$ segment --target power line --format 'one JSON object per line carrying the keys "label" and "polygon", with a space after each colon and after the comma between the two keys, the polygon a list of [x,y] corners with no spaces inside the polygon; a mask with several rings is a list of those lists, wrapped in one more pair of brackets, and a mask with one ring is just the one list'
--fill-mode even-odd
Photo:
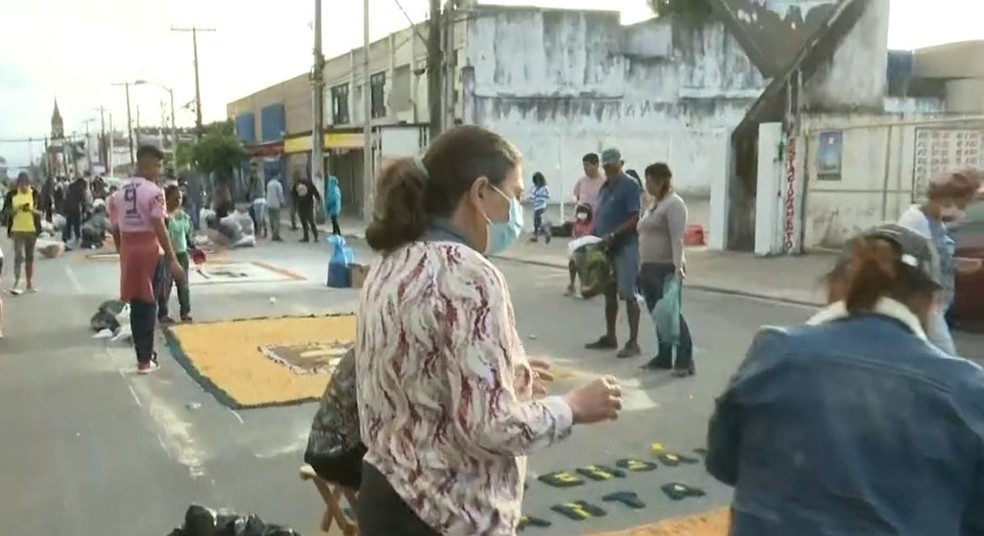
{"label": "power line", "polygon": [[417,36],[419,38],[426,43],[427,41],[425,37],[421,34],[417,28],[417,25],[412,19],[399,0],[393,0],[395,4],[404,16],[409,23],[413,31]]}

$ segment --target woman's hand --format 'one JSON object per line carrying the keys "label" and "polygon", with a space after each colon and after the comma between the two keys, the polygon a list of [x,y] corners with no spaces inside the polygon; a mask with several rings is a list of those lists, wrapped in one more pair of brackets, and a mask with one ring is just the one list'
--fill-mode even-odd
{"label": "woman's hand", "polygon": [[614,376],[606,376],[597,379],[568,393],[563,397],[572,411],[574,424],[590,424],[607,420],[616,420],[621,409],[621,389]]}
{"label": "woman's hand", "polygon": [[551,365],[547,362],[539,360],[531,360],[530,363],[533,373],[533,395],[536,397],[543,397],[547,392],[555,377],[549,371]]}

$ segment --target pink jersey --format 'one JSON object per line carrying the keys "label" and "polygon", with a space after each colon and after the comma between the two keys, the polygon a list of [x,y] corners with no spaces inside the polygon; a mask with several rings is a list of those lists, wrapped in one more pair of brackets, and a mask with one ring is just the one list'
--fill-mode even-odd
{"label": "pink jersey", "polygon": [[154,221],[162,221],[165,217],[165,207],[163,190],[155,184],[141,177],[134,177],[113,194],[108,204],[108,214],[111,226],[123,233],[139,233],[154,232]]}

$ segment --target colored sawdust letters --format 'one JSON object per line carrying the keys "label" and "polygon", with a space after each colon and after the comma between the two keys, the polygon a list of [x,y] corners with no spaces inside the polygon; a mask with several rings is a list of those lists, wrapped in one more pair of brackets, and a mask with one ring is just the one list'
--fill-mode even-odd
{"label": "colored sawdust letters", "polygon": [[[572,471],[556,471],[540,475],[537,480],[549,486],[559,488],[570,488],[582,486],[591,481],[608,481],[625,478],[632,472],[642,473],[655,471],[660,465],[654,461],[631,458],[624,458],[616,461],[614,466],[602,465],[590,465],[577,468]],[[552,511],[574,521],[580,522],[607,515],[607,511],[600,506],[583,499],[550,506]],[[652,443],[650,449],[652,456],[664,466],[673,467],[700,463],[699,459],[669,450],[660,443]],[[676,501],[705,496],[705,492],[698,488],[678,482],[672,482],[659,487],[670,500]],[[620,505],[631,509],[638,510],[646,508],[646,503],[641,500],[635,492],[627,491],[617,491],[600,497],[604,503]],[[529,527],[548,527],[552,525],[552,521],[532,516],[522,516],[517,530],[521,531]],[[703,457],[707,454],[704,449],[694,449],[694,452]]]}

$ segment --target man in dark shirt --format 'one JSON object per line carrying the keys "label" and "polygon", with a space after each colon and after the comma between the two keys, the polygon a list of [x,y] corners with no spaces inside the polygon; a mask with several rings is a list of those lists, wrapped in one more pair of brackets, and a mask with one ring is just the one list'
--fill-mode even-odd
{"label": "man in dark shirt", "polygon": [[601,238],[607,248],[614,276],[614,283],[605,293],[605,334],[596,341],[586,345],[587,349],[609,350],[618,349],[616,326],[619,300],[625,301],[630,333],[629,339],[616,356],[622,358],[633,357],[641,354],[637,340],[640,317],[640,310],[636,296],[636,283],[639,267],[639,246],[636,228],[641,209],[641,189],[638,182],[624,173],[622,157],[618,149],[611,148],[602,152],[601,158],[606,180],[599,191],[598,204],[594,215],[595,235]]}
{"label": "man in dark shirt", "polygon": [[63,211],[66,221],[62,234],[62,239],[67,248],[69,243],[73,237],[77,240],[81,240],[81,227],[84,213],[87,208],[87,200],[88,184],[83,177],[77,177],[68,187],[65,196],[63,207]]}
{"label": "man in dark shirt", "polygon": [[321,203],[322,199],[320,194],[311,180],[303,176],[299,173],[294,174],[294,182],[291,191],[294,205],[303,230],[303,235],[302,242],[309,242],[309,229],[316,243],[318,238],[317,228],[315,224],[314,213],[315,202]]}

